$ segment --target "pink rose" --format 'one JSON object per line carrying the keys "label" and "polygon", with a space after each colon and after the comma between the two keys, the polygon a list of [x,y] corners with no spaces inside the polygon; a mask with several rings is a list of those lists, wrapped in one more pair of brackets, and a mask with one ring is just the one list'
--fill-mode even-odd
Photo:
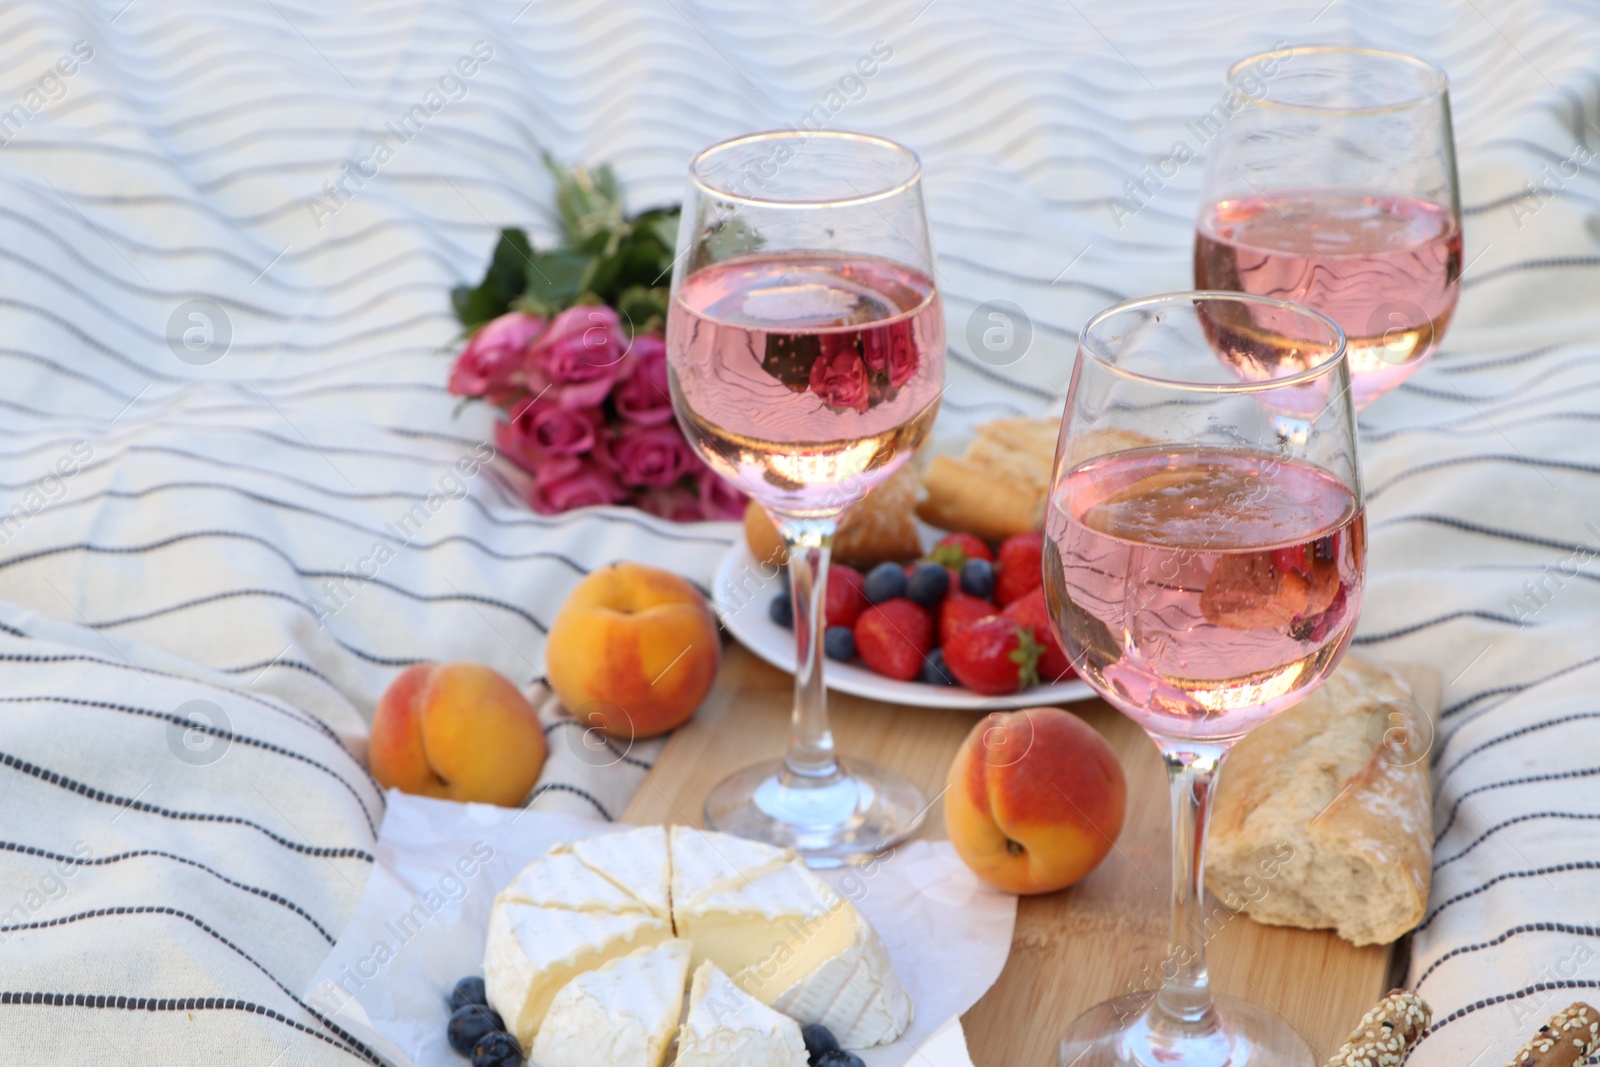
{"label": "pink rose", "polygon": [[594,448],[601,423],[600,413],[594,409],[570,409],[545,400],[525,405],[512,420],[532,448],[542,455],[569,456],[586,454]]}
{"label": "pink rose", "polygon": [[644,426],[662,425],[673,420],[673,411],[670,397],[665,347],[662,338],[657,335],[640,334],[634,337],[631,350],[631,373],[611,394],[618,413],[625,421]]}
{"label": "pink rose", "polygon": [[626,348],[619,318],[614,310],[605,306],[579,305],[559,313],[528,349],[526,372],[529,383],[546,382],[555,388],[550,397],[567,408],[597,407],[607,397],[614,382],[628,371],[624,364]]}
{"label": "pink rose", "polygon": [[668,487],[696,469],[698,461],[676,425],[648,426],[624,424],[604,444],[602,458],[626,485],[646,487]]}
{"label": "pink rose", "polygon": [[596,463],[583,463],[576,471],[545,486],[536,486],[530,496],[530,502],[535,509],[544,514],[555,514],[581,507],[615,504],[626,500],[627,492],[610,472]]}
{"label": "pink rose", "polygon": [[697,522],[703,518],[701,502],[694,492],[680,486],[645,490],[636,501],[639,508],[653,515],[675,522]]}
{"label": "pink rose", "polygon": [[736,520],[742,518],[746,507],[747,498],[711,469],[702,465],[702,470],[697,474],[700,508],[704,518],[708,520]]}
{"label": "pink rose", "polygon": [[919,357],[915,347],[912,326],[909,321],[901,321],[878,330],[864,331],[860,334],[863,359],[868,370],[874,374],[884,373],[892,387],[898,387],[913,377],[919,367]]}
{"label": "pink rose", "polygon": [[498,404],[514,393],[523,385],[524,351],[528,343],[545,328],[545,320],[520,312],[513,311],[499,317],[481,327],[469,340],[452,369],[448,386],[450,392],[456,396],[488,397]]}
{"label": "pink rose", "polygon": [[838,348],[831,351],[825,346],[823,352],[817,357],[810,370],[809,387],[824,403],[836,408],[850,408],[863,413],[868,409],[869,387],[867,371],[859,353],[852,348]]}

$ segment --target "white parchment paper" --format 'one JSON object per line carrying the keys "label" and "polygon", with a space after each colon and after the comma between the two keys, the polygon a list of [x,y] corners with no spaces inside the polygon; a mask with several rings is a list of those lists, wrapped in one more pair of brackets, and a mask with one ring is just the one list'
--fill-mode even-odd
{"label": "white parchment paper", "polygon": [[[484,942],[492,898],[527,864],[558,842],[628,828],[569,816],[425,799],[391,791],[376,851],[376,864],[357,911],[305,993],[312,1005],[400,1067],[464,1067],[446,1040],[447,996],[459,977],[481,974]],[[898,1067],[917,1056],[918,1067],[952,1067],[970,1063],[958,1026],[950,1027],[996,980],[1008,955],[1015,921],[1016,899],[984,885],[963,865],[948,843],[916,841],[868,869],[820,873],[855,904],[881,934],[916,1010],[911,1029],[895,1044],[858,1052],[870,1067]]]}

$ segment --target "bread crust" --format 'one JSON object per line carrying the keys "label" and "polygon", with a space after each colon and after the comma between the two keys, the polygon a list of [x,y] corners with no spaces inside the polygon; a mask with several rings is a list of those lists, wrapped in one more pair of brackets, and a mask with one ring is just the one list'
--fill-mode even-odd
{"label": "bread crust", "polygon": [[1425,742],[1432,734],[1403,679],[1386,668],[1351,655],[1317,693],[1253,731],[1235,747],[1224,766],[1207,846],[1207,884],[1224,902],[1267,924],[1333,929],[1356,945],[1390,943],[1411,929],[1424,915],[1431,879],[1431,796]]}

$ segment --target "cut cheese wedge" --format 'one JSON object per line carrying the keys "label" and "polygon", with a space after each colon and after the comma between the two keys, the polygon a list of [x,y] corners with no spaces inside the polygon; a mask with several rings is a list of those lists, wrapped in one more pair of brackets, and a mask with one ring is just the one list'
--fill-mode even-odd
{"label": "cut cheese wedge", "polygon": [[574,910],[620,913],[635,912],[651,914],[647,905],[583,862],[575,854],[553,851],[546,856],[529,864],[496,898],[528,904]]}
{"label": "cut cheese wedge", "polygon": [[667,922],[642,912],[620,914],[541,907],[501,898],[492,908],[486,945],[484,966],[487,998],[524,1049],[530,1048],[554,996],[576,976],[646,946],[653,946],[673,937]]}
{"label": "cut cheese wedge", "polygon": [[532,1047],[531,1061],[541,1067],[660,1067],[681,1015],[691,949],[688,941],[672,939],[612,960],[597,969],[575,977],[555,995]]}
{"label": "cut cheese wedge", "polygon": [[740,989],[803,1023],[825,1024],[845,1047],[862,1048],[893,1041],[909,1026],[912,1004],[900,983],[880,937],[858,910],[796,859],[759,875],[724,878],[718,887],[685,901],[674,898],[674,923],[679,936],[689,938],[695,945],[695,966],[708,959],[725,972]]}
{"label": "cut cheese wedge", "polygon": [[757,878],[795,860],[794,851],[720,833],[703,831],[674,825],[671,829],[672,876],[672,902],[675,910],[694,903],[712,893],[737,885],[745,885]]}
{"label": "cut cheese wedge", "polygon": [[662,919],[669,919],[670,870],[666,829],[658,825],[624,832],[604,834],[580,840],[569,846],[572,855],[640,902],[651,913]]}
{"label": "cut cheese wedge", "polygon": [[[673,1067],[807,1067],[808,1059],[799,1026],[792,1018],[771,1009],[739,989],[715,964],[707,960],[695,971],[686,1018],[678,1037],[678,1056]],[[536,1054],[535,1061],[545,1066]]]}

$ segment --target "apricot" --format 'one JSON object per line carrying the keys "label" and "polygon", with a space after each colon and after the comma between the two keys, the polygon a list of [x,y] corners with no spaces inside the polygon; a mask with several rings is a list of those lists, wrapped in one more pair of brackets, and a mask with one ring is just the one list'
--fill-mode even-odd
{"label": "apricot", "polygon": [[618,739],[644,738],[666,732],[686,721],[706,698],[720,666],[721,646],[717,624],[701,593],[685,579],[661,569],[623,561],[590,574],[573,589],[551,625],[546,645],[546,674],[561,703],[582,722]]}
{"label": "apricot", "polygon": [[381,785],[416,795],[517,807],[535,785],[547,756],[544,732],[534,707],[509,680],[489,667],[469,663],[417,664],[403,671],[381,697],[372,723],[369,747],[370,770]]}
{"label": "apricot", "polygon": [[950,766],[944,816],[950,841],[963,861],[983,880],[1006,891],[1025,895],[1049,892],[1074,884],[1092,871],[1110,851],[1123,825],[1127,789],[1121,765],[1108,743],[1083,720],[1058,708],[1030,708],[1008,713],[993,713],[975,725]]}

